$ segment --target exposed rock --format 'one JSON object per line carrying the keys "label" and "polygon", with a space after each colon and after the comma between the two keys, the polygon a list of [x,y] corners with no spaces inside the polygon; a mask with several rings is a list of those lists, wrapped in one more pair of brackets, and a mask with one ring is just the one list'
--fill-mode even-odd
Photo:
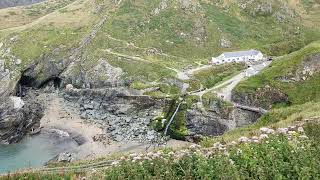
{"label": "exposed rock", "polygon": [[243,105],[255,107],[261,107],[264,109],[270,109],[273,104],[280,103],[289,103],[288,98],[288,96],[280,90],[276,88],[271,87],[267,85],[265,87],[257,89],[256,91],[251,93],[241,92],[233,92],[232,97],[232,101]]}
{"label": "exposed rock", "polygon": [[11,96],[10,99],[13,103],[13,107],[14,109],[18,109],[18,110],[22,108],[25,104],[24,101],[20,98],[22,97],[17,97]]}
{"label": "exposed rock", "polygon": [[191,12],[193,13],[197,11],[197,10],[200,6],[199,2],[198,1],[190,0],[179,0],[180,5],[181,9],[182,9],[186,12]]}
{"label": "exposed rock", "polygon": [[167,2],[167,0],[161,0],[159,6],[155,9],[154,9],[153,13],[154,15],[158,15],[160,12],[168,7]]}
{"label": "exposed rock", "polygon": [[160,55],[161,53],[161,51],[155,48],[151,48],[147,50],[146,53],[148,56],[155,55]]}
{"label": "exposed rock", "polygon": [[[43,115],[43,105],[34,93],[33,94],[29,94],[22,100],[18,98],[8,98],[2,97],[0,104],[0,143],[4,144],[8,144],[17,142],[21,140],[23,136],[31,130],[35,124],[39,123],[39,122]],[[24,101],[24,106],[23,104]]]}
{"label": "exposed rock", "polygon": [[203,19],[198,19],[195,24],[193,32],[193,35],[199,45],[202,45],[205,41],[207,37],[206,31],[204,23],[205,20]]}
{"label": "exposed rock", "polygon": [[224,36],[221,40],[220,38],[220,47],[225,48],[231,48],[232,46],[232,42],[226,38]]}
{"label": "exposed rock", "polygon": [[209,136],[212,135],[214,136],[223,134],[224,132],[228,130],[228,126],[226,123],[227,120],[220,118],[219,117],[216,113],[212,112],[202,112],[198,110],[194,109],[192,110],[188,110],[186,116],[187,123],[187,127],[189,132],[189,136],[200,134]]}
{"label": "exposed rock", "polygon": [[100,59],[96,64],[95,62],[94,66],[87,69],[83,69],[81,63],[75,64],[70,65],[68,69],[61,75],[64,84],[72,84],[76,87],[81,88],[95,88],[110,87],[121,86],[125,84],[125,82],[122,77],[123,73],[122,69],[120,68],[114,67],[109,64],[106,59]]}
{"label": "exposed rock", "polygon": [[81,115],[82,118],[86,119],[90,119],[101,124],[110,133],[112,138],[117,141],[122,141],[126,140],[144,142],[154,142],[161,139],[161,135],[148,127],[152,119],[162,113],[164,107],[166,106],[167,100],[163,100],[153,99],[148,96],[142,96],[125,88],[107,88],[105,89],[85,89],[81,90],[75,89],[69,90],[65,92],[64,97],[68,106],[75,107],[77,113]]}
{"label": "exposed rock", "polygon": [[53,133],[58,136],[61,137],[70,137],[69,133],[66,132],[58,129],[49,129],[48,132]]}
{"label": "exposed rock", "polygon": [[311,55],[304,59],[302,63],[298,69],[295,73],[295,75],[294,79],[297,81],[302,81],[306,80],[310,78],[315,74],[320,72],[320,53],[315,54]]}
{"label": "exposed rock", "polygon": [[237,108],[235,108],[232,113],[232,117],[234,122],[233,127],[232,126],[228,126],[232,129],[236,129],[235,128],[244,126],[252,124],[258,120],[261,116],[259,113],[250,111]]}
{"label": "exposed rock", "polygon": [[255,9],[255,12],[253,13],[258,14],[264,14],[262,15],[272,14],[273,12],[272,4],[270,2],[266,2],[261,4],[260,5],[259,3]]}
{"label": "exposed rock", "polygon": [[73,157],[74,155],[68,152],[63,152],[65,153],[61,153],[56,156],[52,159],[47,162],[46,164],[55,163],[67,163],[71,162],[74,158]]}
{"label": "exposed rock", "polygon": [[66,86],[66,90],[70,90],[74,88],[72,84],[67,84]]}
{"label": "exposed rock", "polygon": [[240,127],[254,123],[261,115],[259,113],[246,110],[238,109],[240,108],[235,108],[219,107],[219,105],[212,103],[209,109],[200,109],[195,106],[188,110],[186,114],[186,120],[188,132],[188,137],[194,141],[199,139],[198,135],[211,136],[215,136],[220,135],[227,131]]}

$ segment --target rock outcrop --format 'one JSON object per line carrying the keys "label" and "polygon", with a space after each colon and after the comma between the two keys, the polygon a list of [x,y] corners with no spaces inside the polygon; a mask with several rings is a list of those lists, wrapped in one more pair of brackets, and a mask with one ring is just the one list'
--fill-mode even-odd
{"label": "rock outcrop", "polygon": [[17,97],[5,98],[3,97],[0,102],[0,144],[6,144],[15,143],[21,140],[24,136],[26,134],[39,122],[43,115],[43,107],[41,102],[40,102],[35,94],[30,94],[24,97],[24,101]]}
{"label": "rock outcrop", "polygon": [[305,58],[302,63],[296,71],[293,79],[296,81],[304,81],[309,79],[315,74],[320,72],[320,53],[316,53],[316,54],[311,55]]}
{"label": "rock outcrop", "polygon": [[224,112],[218,107],[213,108],[205,110],[203,109],[201,110],[194,106],[193,108],[187,111],[186,116],[186,120],[188,131],[188,136],[195,136],[199,135],[210,136],[214,136],[221,135],[227,131],[240,127],[254,123],[261,115],[261,114],[237,108],[230,108]]}
{"label": "rock outcrop", "polygon": [[257,89],[256,91],[250,93],[244,92],[233,92],[232,97],[232,101],[243,105],[255,107],[260,107],[264,109],[270,109],[273,104],[280,103],[289,103],[289,101],[288,96],[279,89],[266,85],[265,87]]}
{"label": "rock outcrop", "polygon": [[106,131],[110,133],[114,140],[119,141],[129,141],[150,142],[161,141],[161,135],[149,127],[151,120],[155,117],[159,116],[163,111],[167,100],[156,99],[146,96],[141,95],[137,92],[131,91],[125,88],[107,88],[103,89],[72,89],[65,92],[64,97],[68,106],[75,110],[83,119],[90,119],[101,124],[105,127]]}

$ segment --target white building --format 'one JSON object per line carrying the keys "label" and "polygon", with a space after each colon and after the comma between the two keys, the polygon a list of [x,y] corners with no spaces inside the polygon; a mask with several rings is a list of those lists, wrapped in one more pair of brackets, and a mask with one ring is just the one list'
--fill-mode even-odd
{"label": "white building", "polygon": [[228,52],[224,53],[217,57],[213,57],[211,61],[211,64],[221,64],[235,62],[247,62],[258,61],[263,59],[263,54],[259,51],[253,49],[246,51]]}

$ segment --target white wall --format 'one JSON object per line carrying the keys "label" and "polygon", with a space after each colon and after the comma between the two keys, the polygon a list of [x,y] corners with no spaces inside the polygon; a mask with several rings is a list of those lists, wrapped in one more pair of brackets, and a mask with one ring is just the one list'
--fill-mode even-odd
{"label": "white wall", "polygon": [[211,61],[211,64],[219,64],[235,62],[244,62],[252,60],[254,61],[258,61],[263,59],[263,54],[261,53],[257,54],[259,55],[253,56],[247,56],[239,57],[239,59],[237,58],[225,58],[223,54],[216,58],[213,57]]}

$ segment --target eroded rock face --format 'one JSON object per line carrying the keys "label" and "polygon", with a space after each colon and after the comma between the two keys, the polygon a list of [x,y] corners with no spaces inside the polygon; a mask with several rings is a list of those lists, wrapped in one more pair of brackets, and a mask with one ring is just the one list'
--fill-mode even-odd
{"label": "eroded rock face", "polygon": [[64,97],[68,106],[73,108],[83,119],[91,119],[105,127],[105,130],[110,133],[114,140],[119,141],[157,142],[161,139],[161,135],[148,126],[153,118],[158,116],[162,113],[166,103],[166,100],[161,100],[153,99],[148,96],[143,96],[136,92],[131,91],[125,88],[107,88],[105,89],[72,89],[65,92]]}
{"label": "eroded rock face", "polygon": [[254,123],[261,115],[261,114],[254,112],[249,111],[236,108],[229,109],[228,111],[222,112],[217,106],[211,110],[200,110],[194,107],[187,111],[186,115],[187,127],[189,132],[187,136],[192,136],[196,137],[197,135],[212,136],[216,136],[221,135],[227,131],[240,127]]}
{"label": "eroded rock face", "polygon": [[35,94],[30,94],[25,97],[23,101],[18,98],[7,98],[3,97],[0,104],[0,144],[6,144],[15,143],[21,140],[25,134],[26,134],[33,128],[35,124],[39,123],[39,122],[43,115],[43,107],[41,102],[40,102]]}
{"label": "eroded rock face", "polygon": [[0,9],[2,8],[13,7],[17,6],[28,5],[38,3],[43,1],[45,0],[1,0],[0,3]]}
{"label": "eroded rock face", "polygon": [[193,136],[199,134],[209,136],[213,135],[214,136],[220,135],[224,133],[224,132],[228,130],[228,126],[226,122],[228,120],[220,118],[216,113],[210,112],[202,112],[194,109],[192,110],[187,111],[186,117],[187,123],[187,127],[189,132],[188,134],[189,136]]}
{"label": "eroded rock face", "polygon": [[320,72],[320,53],[319,53],[308,56],[306,59],[305,59],[298,69],[295,74],[295,78],[293,78],[297,81],[302,81],[307,80],[313,76],[315,74]]}
{"label": "eroded rock face", "polygon": [[77,64],[75,63],[69,66],[66,71],[62,74],[61,78],[63,79],[63,83],[66,84],[71,84],[76,86],[74,87],[89,88],[98,88],[109,87],[122,86],[126,83],[125,82],[122,77],[123,73],[122,69],[120,68],[114,67],[109,64],[106,59],[100,59],[97,63],[93,64],[95,65],[86,69],[81,69],[81,64]]}
{"label": "eroded rock face", "polygon": [[243,105],[255,107],[261,107],[265,109],[270,109],[273,104],[282,103],[289,103],[289,100],[287,95],[280,90],[276,88],[271,87],[267,85],[265,87],[257,89],[255,92],[247,93],[246,92],[242,93],[238,92],[234,92],[232,95],[232,101]]}
{"label": "eroded rock face", "polygon": [[220,40],[220,47],[225,48],[231,48],[232,46],[232,42],[228,39],[224,37],[223,36]]}

